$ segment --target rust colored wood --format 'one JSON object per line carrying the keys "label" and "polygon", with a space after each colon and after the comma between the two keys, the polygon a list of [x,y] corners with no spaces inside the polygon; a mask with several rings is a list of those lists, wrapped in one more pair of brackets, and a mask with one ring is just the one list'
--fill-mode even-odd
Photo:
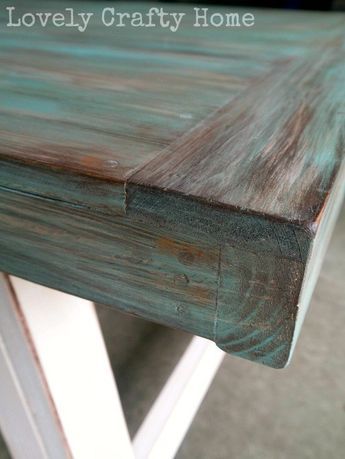
{"label": "rust colored wood", "polygon": [[[255,26],[248,28],[193,28],[193,8],[185,6],[163,6],[168,13],[177,10],[186,13],[183,22],[175,34],[164,28],[106,28],[100,18],[107,4],[91,2],[86,5],[94,15],[84,34],[72,28],[40,27],[14,29],[6,27],[6,10],[1,11],[0,34],[0,251],[1,270],[215,340],[222,350],[275,367],[283,367],[289,361],[315,284],[325,248],[343,197],[344,186],[345,54],[344,41],[345,19],[343,14],[299,13],[255,10]],[[80,3],[30,2],[30,11],[59,11],[72,6],[79,12]],[[116,11],[147,12],[152,5],[117,4]],[[15,11],[18,17],[29,10],[24,2]],[[211,8],[210,13],[228,10]]]}

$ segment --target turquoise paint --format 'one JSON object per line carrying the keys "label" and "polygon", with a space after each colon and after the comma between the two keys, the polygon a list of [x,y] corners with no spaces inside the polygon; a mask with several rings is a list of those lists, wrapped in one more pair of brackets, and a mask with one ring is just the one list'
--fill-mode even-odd
{"label": "turquoise paint", "polygon": [[[130,29],[115,33],[95,25],[84,35],[53,29],[12,32],[0,27],[0,92],[2,99],[0,150],[0,269],[17,275],[145,318],[215,340],[227,352],[277,368],[286,365],[293,346],[297,311],[303,294],[302,284],[311,251],[319,237],[319,219],[325,221],[322,210],[327,198],[335,194],[333,179],[338,176],[343,158],[343,118],[338,116],[344,96],[343,36],[344,16],[303,13],[257,12],[257,27],[246,31],[196,30],[189,25],[168,37],[162,30],[142,31],[140,37]],[[158,184],[149,175],[159,164]],[[286,188],[268,185],[273,176]],[[100,11],[101,6],[90,2],[90,8]],[[122,8],[140,8],[127,2]],[[201,141],[191,148],[199,134]],[[292,159],[288,164],[285,160],[288,152]],[[291,164],[297,168],[289,175]],[[308,178],[316,178],[309,187]]]}

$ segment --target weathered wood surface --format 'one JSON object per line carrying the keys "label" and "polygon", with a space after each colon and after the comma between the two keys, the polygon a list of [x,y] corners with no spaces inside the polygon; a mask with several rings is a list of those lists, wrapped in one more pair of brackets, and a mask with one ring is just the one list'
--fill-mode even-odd
{"label": "weathered wood surface", "polygon": [[[165,6],[165,10],[187,12],[186,20],[175,34],[163,29],[107,29],[96,19],[107,4],[88,2],[87,7],[97,13],[91,27],[83,34],[69,28],[6,29],[6,15],[1,11],[0,40],[0,270],[115,307],[140,316],[210,338],[228,352],[275,367],[283,367],[288,362],[316,280],[323,252],[344,193],[344,154],[345,86],[344,45],[345,15],[335,14],[256,11],[256,26],[243,29],[200,29],[192,27],[190,7]],[[151,5],[116,4],[123,11],[147,10]],[[47,4],[30,2],[30,10],[48,10]],[[62,10],[64,4],[49,2],[49,11]],[[80,3],[66,5],[80,11]],[[16,11],[28,11],[24,4]]]}

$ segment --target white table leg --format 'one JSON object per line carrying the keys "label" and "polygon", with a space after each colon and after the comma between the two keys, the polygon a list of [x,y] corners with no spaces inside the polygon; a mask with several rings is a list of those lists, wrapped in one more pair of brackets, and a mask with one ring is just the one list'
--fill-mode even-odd
{"label": "white table leg", "polygon": [[0,273],[0,428],[13,457],[17,459],[25,459],[29,458],[42,459],[54,458],[60,459],[69,457],[69,452],[58,418],[55,413],[40,365],[36,358],[35,352],[23,320],[22,314],[7,278]]}
{"label": "white table leg", "polygon": [[[18,298],[18,307],[15,308],[9,290],[2,278],[1,303],[0,324],[5,348],[11,353],[7,360],[9,367],[21,368],[21,372],[17,374],[17,379],[28,403],[32,404],[31,416],[36,416],[36,405],[41,408],[42,413],[33,428],[31,436],[27,436],[28,429],[24,430],[26,420],[23,410],[11,413],[15,404],[20,404],[20,392],[8,404],[8,411],[1,410],[0,419],[2,431],[15,459],[32,457],[38,459],[42,457],[57,458],[68,457],[65,450],[69,449],[74,459],[93,459],[97,457],[104,459],[133,459],[133,452],[119,398],[93,304],[85,300],[56,291],[16,278],[11,277],[11,282]],[[30,439],[37,451],[40,446],[43,454],[24,455],[25,449],[18,451],[18,436],[26,441]],[[34,372],[37,381],[28,388],[28,375]],[[6,395],[2,387],[0,393],[1,404],[5,404]],[[8,380],[8,392],[13,391],[15,383]],[[8,332],[8,320],[12,325],[13,331]],[[13,340],[18,340],[21,336],[15,351]],[[42,374],[38,375],[37,365],[42,369]],[[34,437],[35,431],[39,437],[35,444]],[[62,432],[66,440],[64,447]],[[48,390],[44,392],[43,382]],[[5,363],[5,353],[1,355]],[[49,406],[49,395],[52,402]]]}
{"label": "white table leg", "polygon": [[136,459],[170,459],[174,457],[192,422],[222,361],[225,354],[211,341],[198,337],[194,337],[152,407],[135,437],[133,443]]}
{"label": "white table leg", "polygon": [[212,342],[195,336],[161,392],[136,435],[132,446],[94,307],[91,302],[12,277],[0,276],[0,366],[1,376],[0,399],[0,426],[14,459],[43,458],[56,458],[93,459],[98,456],[104,459],[169,459],[174,457],[220,365],[224,355]]}

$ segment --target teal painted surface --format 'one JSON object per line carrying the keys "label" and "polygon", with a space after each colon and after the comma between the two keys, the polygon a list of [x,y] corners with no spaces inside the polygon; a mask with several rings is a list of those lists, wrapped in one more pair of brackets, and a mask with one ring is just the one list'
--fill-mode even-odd
{"label": "teal painted surface", "polygon": [[129,218],[138,219],[150,223],[152,227],[161,225],[172,230],[180,229],[188,233],[192,230],[196,240],[204,240],[223,245],[227,244],[252,252],[264,253],[284,258],[306,262],[313,234],[299,226],[286,221],[269,218],[265,215],[253,214],[249,212],[232,212],[226,208],[169,192],[159,193],[155,190],[149,188],[129,185],[127,189],[126,212]]}
{"label": "teal painted surface", "polygon": [[[229,246],[222,247],[211,240],[207,242],[196,241],[193,233],[133,221],[125,216],[114,218],[106,215],[98,216],[85,209],[71,208],[63,204],[7,191],[0,191],[0,264],[2,270],[33,281],[108,305],[153,321],[174,327],[178,327],[195,334],[212,339],[222,348],[236,355],[275,367],[281,367],[285,365],[293,334],[298,286],[291,281],[294,273],[300,277],[304,267],[303,263],[262,254],[249,255],[246,250],[234,249]],[[286,332],[281,334],[281,323],[285,326]],[[287,280],[287,268],[292,273]]]}
{"label": "teal painted surface", "polygon": [[4,161],[0,159],[0,189],[12,191],[30,196],[44,198],[48,200],[60,202],[67,206],[89,210],[97,213],[113,215],[124,214],[125,210],[124,206],[125,192],[123,185],[98,179],[71,173],[67,174],[61,174],[61,171],[50,168],[44,168],[38,169],[29,165],[24,166],[18,162]]}
{"label": "teal painted surface", "polygon": [[304,271],[304,264],[300,262],[253,252],[249,253],[230,246],[224,246],[222,250],[220,276],[217,311],[215,323],[215,341],[222,349],[235,355],[259,362],[272,367],[284,367],[289,359],[291,345],[293,338],[298,307],[298,296],[302,283]]}
{"label": "teal painted surface", "polygon": [[[280,369],[287,363],[295,337],[296,319],[307,290],[310,298],[309,266],[321,256],[336,204],[341,199],[344,180],[344,52],[344,15],[266,11],[256,11],[256,26],[247,30],[193,29],[189,7],[179,5],[187,14],[184,26],[175,35],[162,29],[109,30],[96,21],[85,33],[53,27],[11,30],[4,27],[4,10],[0,14],[0,270],[84,297],[163,324],[213,339],[220,347],[230,353]],[[80,3],[30,2],[30,8],[61,10],[64,6],[80,8]],[[147,10],[151,4],[116,4],[120,10]],[[90,2],[87,7],[97,13],[110,4]]]}
{"label": "teal painted surface", "polygon": [[[11,29],[6,27],[7,15],[5,8],[0,10],[0,95],[2,103],[0,114],[2,155],[12,159],[25,160],[35,165],[48,165],[75,172],[124,182],[135,170],[154,158],[164,149],[220,107],[248,89],[257,78],[268,75],[279,63],[296,58],[302,58],[311,51],[320,52],[327,42],[335,41],[343,32],[344,20],[343,15],[310,13],[256,11],[256,27],[241,29],[200,29],[193,27],[191,8],[179,5],[186,14],[184,25],[174,34],[160,28],[140,28],[133,33],[132,28],[112,29],[101,25],[100,13],[109,3],[88,2],[87,9],[96,14],[89,29],[82,33],[72,28],[41,27]],[[76,11],[84,10],[80,3],[48,2],[32,1],[29,10],[60,11],[67,7],[74,7]],[[152,4],[116,3],[116,10],[146,11]],[[27,10],[26,2],[19,2],[16,11],[18,15]],[[175,6],[164,5],[168,11],[174,10]],[[211,8],[210,12],[216,12],[219,8]]]}
{"label": "teal painted surface", "polygon": [[311,52],[303,58],[277,64],[271,73],[253,83],[249,88],[216,112],[204,122],[177,141],[128,179],[130,183],[194,198],[242,212],[254,213],[289,222],[293,222],[310,232],[314,232],[314,226],[322,210],[344,157],[345,133],[345,54],[342,50],[343,41],[339,39],[333,43],[324,42],[318,53]]}
{"label": "teal painted surface", "polygon": [[217,280],[218,250],[210,244],[196,242],[191,235],[173,233],[158,229],[154,232],[148,226],[130,221],[126,217],[97,215],[83,209],[71,208],[59,203],[5,191],[0,191],[0,237],[1,269],[27,279],[103,303],[160,323],[187,329],[193,333],[212,337]]}

